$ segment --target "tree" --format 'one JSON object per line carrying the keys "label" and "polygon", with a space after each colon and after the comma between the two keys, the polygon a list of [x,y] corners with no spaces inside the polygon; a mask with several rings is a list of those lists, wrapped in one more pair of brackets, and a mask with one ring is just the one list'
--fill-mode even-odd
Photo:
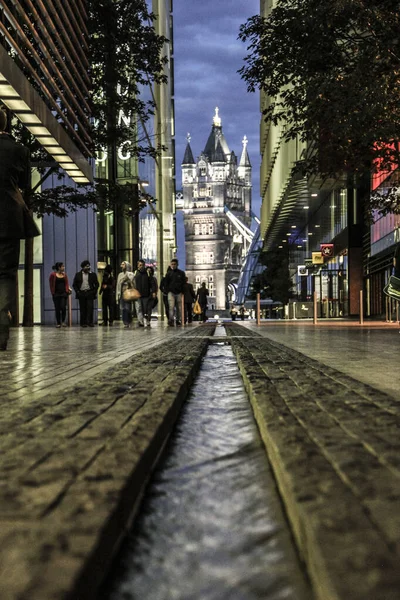
{"label": "tree", "polygon": [[367,171],[381,170],[389,172],[400,163],[399,138],[400,112],[400,14],[397,0],[279,0],[267,18],[253,16],[241,27],[239,38],[248,44],[249,53],[245,58],[245,65],[239,71],[247,83],[249,91],[262,90],[271,100],[263,112],[265,120],[273,124],[284,123],[284,140],[298,138],[307,143],[309,150],[301,167],[305,174],[320,173],[327,176],[336,177],[344,173],[362,178]]}
{"label": "tree", "polygon": [[292,283],[290,276],[288,251],[285,249],[276,249],[265,252],[262,252],[260,256],[260,262],[267,268],[259,275],[255,285],[260,291],[264,290],[266,296],[276,302],[282,302],[285,306],[291,297]]}
{"label": "tree", "polygon": [[167,38],[157,35],[154,26],[155,14],[148,11],[145,0],[88,0],[91,67],[92,95],[92,115],[94,119],[94,148],[98,150],[124,144],[125,150],[140,158],[144,155],[156,156],[158,149],[153,146],[146,135],[140,135],[139,130],[154,113],[155,103],[150,91],[147,98],[143,92],[155,83],[162,83],[166,81],[163,70],[168,58],[162,55],[162,50]]}

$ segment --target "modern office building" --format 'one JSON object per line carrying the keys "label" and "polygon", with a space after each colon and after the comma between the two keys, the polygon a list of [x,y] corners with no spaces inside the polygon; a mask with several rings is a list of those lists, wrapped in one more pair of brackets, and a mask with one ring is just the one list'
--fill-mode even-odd
{"label": "modern office building", "polygon": [[226,309],[235,298],[235,290],[241,267],[247,254],[252,238],[248,229],[251,222],[251,178],[252,170],[247,150],[247,138],[244,138],[240,162],[230,149],[223,133],[221,119],[216,108],[211,131],[203,151],[198,159],[194,159],[189,138],[182,165],[183,208],[184,216],[186,259],[186,273],[190,281],[197,289],[204,281],[210,293],[209,306],[218,310]]}
{"label": "modern office building", "polygon": [[[65,2],[58,0],[30,0],[26,2],[1,2],[0,7],[0,101],[9,111],[12,118],[18,118],[46,149],[51,158],[45,164],[37,165],[46,169],[58,164],[62,169],[62,178],[47,171],[48,176],[41,184],[42,188],[86,183],[94,178],[94,160],[90,156],[90,131],[88,39],[86,0],[72,0]],[[122,148],[117,149],[119,181],[132,183],[134,192],[138,195],[145,190],[158,201],[144,215],[145,226],[141,227],[137,217],[117,214],[113,211],[99,214],[90,209],[80,210],[63,219],[53,216],[46,216],[38,222],[43,236],[34,240],[34,319],[36,323],[54,323],[54,308],[48,285],[48,278],[55,261],[64,261],[70,280],[79,269],[82,260],[89,259],[93,270],[98,270],[101,277],[101,267],[109,261],[117,271],[122,259],[136,261],[143,248],[151,255],[147,258],[156,264],[162,262],[164,270],[176,250],[174,210],[174,141],[172,0],[149,0],[150,9],[158,16],[155,22],[156,33],[166,36],[164,52],[169,59],[164,69],[169,82],[149,90],[156,103],[156,116],[144,132],[150,144],[163,149],[155,162],[149,160],[139,168],[138,161],[127,155]],[[20,312],[22,316],[24,268],[21,263],[19,280]],[[105,175],[104,154],[98,157],[98,174]],[[33,164],[33,185],[37,184],[43,177]],[[77,301],[73,298],[73,322],[77,322],[78,313]],[[145,239],[149,234],[153,239]]]}
{"label": "modern office building", "polygon": [[[48,178],[41,186],[87,183],[92,180],[92,167],[89,160],[91,140],[89,130],[90,109],[88,104],[89,88],[86,17],[85,3],[80,0],[67,2],[30,0],[26,2],[0,2],[0,102],[8,111],[10,119],[18,119],[40,143],[46,150],[50,158],[45,165],[33,165],[33,186],[44,176],[38,173],[37,167],[61,166],[65,177],[60,180]],[[34,322],[52,322],[54,309],[48,287],[48,276],[55,261],[64,261],[70,274],[74,272],[83,258],[88,258],[96,265],[95,219],[92,211],[81,211],[68,219],[44,218],[41,224],[42,236],[34,240]],[[24,269],[21,263],[19,282],[20,320],[22,313]]]}
{"label": "modern office building", "polygon": [[[296,165],[311,150],[298,140],[283,141],[283,125],[268,124],[261,118],[260,133],[261,168],[260,183],[262,201],[261,214],[261,234],[264,250],[287,249],[293,283],[294,299],[300,300],[301,309],[297,316],[310,316],[307,301],[311,301],[316,291],[318,302],[318,312],[321,317],[335,317],[359,314],[360,291],[363,287],[363,219],[361,198],[365,190],[357,190],[347,181],[324,180],[318,177],[306,178],[300,175]],[[261,15],[267,17],[276,3],[271,0],[261,0]],[[261,91],[261,112],[271,100]]]}

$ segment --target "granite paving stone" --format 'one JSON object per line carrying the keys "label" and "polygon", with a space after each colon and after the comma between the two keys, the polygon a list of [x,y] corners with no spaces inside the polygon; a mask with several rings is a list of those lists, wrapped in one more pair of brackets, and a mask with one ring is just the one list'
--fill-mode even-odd
{"label": "granite paving stone", "polygon": [[[173,427],[214,329],[214,325],[206,325],[190,331],[190,337],[185,331],[129,332],[131,348],[127,344],[112,357],[109,347],[103,355],[100,342],[92,335],[92,342],[83,337],[87,353],[85,357],[68,355],[62,375],[62,385],[54,384],[54,372],[64,361],[54,356],[56,340],[53,332],[49,332],[48,347],[43,357],[27,349],[8,354],[0,365],[0,376],[9,377],[8,391],[1,390],[2,411],[0,420],[0,573],[8,575],[0,577],[0,598],[10,600],[82,600],[93,597],[135,513],[146,484]],[[31,361],[26,381],[15,378],[15,364]],[[31,377],[35,366],[46,363],[46,353],[49,367]],[[122,331],[113,332],[118,341],[123,340]],[[39,347],[46,348],[46,340],[40,336]],[[97,374],[88,378],[84,367]],[[92,332],[104,337],[104,332]]]}
{"label": "granite paving stone", "polygon": [[268,338],[267,332],[260,336],[258,332],[239,325],[230,325],[227,331],[244,377],[253,408],[301,554],[307,566],[317,597],[321,600],[394,600],[400,597],[400,475],[398,460],[393,459],[400,443],[394,438],[400,427],[399,403],[393,398],[365,384],[288,347]]}

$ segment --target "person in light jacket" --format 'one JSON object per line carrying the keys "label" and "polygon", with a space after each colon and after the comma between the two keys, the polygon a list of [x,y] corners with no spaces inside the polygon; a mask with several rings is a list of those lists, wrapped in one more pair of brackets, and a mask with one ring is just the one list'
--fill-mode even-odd
{"label": "person in light jacket", "polygon": [[123,293],[127,288],[134,287],[134,274],[132,271],[132,265],[127,261],[123,261],[121,265],[122,272],[118,275],[116,288],[117,300],[119,303],[120,309],[122,313],[122,318],[125,329],[129,329],[132,322],[132,301],[125,301],[123,297]]}

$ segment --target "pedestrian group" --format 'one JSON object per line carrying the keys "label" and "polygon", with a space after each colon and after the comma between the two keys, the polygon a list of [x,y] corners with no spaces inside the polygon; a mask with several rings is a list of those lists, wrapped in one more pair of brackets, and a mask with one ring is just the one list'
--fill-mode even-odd
{"label": "pedestrian group", "polygon": [[[105,265],[101,286],[96,274],[91,271],[90,261],[84,260],[81,264],[81,270],[75,274],[71,289],[63,262],[56,262],[49,278],[49,284],[54,304],[57,328],[66,327],[68,296],[74,291],[79,304],[81,328],[94,327],[94,304],[98,290],[102,300],[102,326],[112,326],[116,316],[114,312],[116,303],[118,304],[125,330],[131,328],[134,314],[137,316],[137,328],[150,328],[152,313],[158,302],[158,285],[153,266],[147,266],[142,259],[137,262],[136,272],[128,261],[123,261],[120,266],[121,270],[116,280],[111,265]],[[160,288],[169,326],[181,326],[183,321],[187,325],[193,322],[193,303],[200,307],[199,312],[201,322],[207,321],[207,300],[209,293],[204,282],[196,293],[192,284],[188,282],[185,272],[178,268],[178,259],[173,259],[160,283]],[[182,297],[185,313],[182,315]]]}

